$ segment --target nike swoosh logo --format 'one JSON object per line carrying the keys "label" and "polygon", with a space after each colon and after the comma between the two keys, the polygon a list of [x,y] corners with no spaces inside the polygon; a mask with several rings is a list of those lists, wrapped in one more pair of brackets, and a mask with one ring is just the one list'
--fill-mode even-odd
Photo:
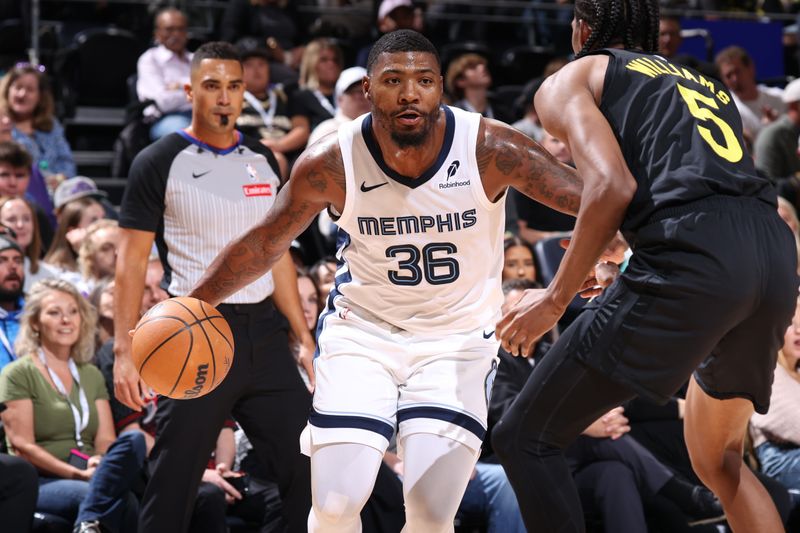
{"label": "nike swoosh logo", "polygon": [[493,330],[488,334],[484,332],[483,334],[483,338],[488,340],[489,339],[495,334],[495,330]]}
{"label": "nike swoosh logo", "polygon": [[199,173],[193,172],[192,173],[192,177],[196,179],[202,177],[212,171],[209,170],[207,171]]}
{"label": "nike swoosh logo", "polygon": [[367,186],[365,182],[362,182],[361,186],[360,188],[362,192],[368,192],[388,184],[388,182],[384,182],[376,185],[371,186]]}

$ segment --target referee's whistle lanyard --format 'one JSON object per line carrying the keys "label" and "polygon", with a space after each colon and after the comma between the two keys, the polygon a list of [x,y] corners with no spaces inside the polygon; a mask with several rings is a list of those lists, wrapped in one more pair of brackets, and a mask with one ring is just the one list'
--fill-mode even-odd
{"label": "referee's whistle lanyard", "polygon": [[58,376],[47,364],[44,351],[40,347],[38,351],[38,356],[41,362],[47,370],[57,390],[67,401],[71,409],[73,416],[75,428],[75,438],[78,449],[82,449],[84,445],[81,436],[82,431],[87,427],[90,415],[88,401],[85,392],[81,386],[77,366],[71,357],[68,361],[68,366],[74,382],[74,386],[78,388],[79,395],[80,409],[71,401],[64,385]]}

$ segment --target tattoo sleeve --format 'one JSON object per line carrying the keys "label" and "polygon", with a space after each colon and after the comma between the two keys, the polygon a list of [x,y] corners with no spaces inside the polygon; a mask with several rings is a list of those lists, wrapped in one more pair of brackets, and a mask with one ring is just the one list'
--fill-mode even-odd
{"label": "tattoo sleeve", "polygon": [[296,170],[287,184],[278,194],[275,204],[260,223],[251,228],[239,238],[227,245],[215,259],[190,295],[216,305],[228,296],[262,276],[278,261],[288,248],[292,240],[306,228],[318,213],[330,203],[331,194],[339,188],[338,195],[344,196],[344,173],[338,146],[336,150],[328,150],[320,154],[306,154],[296,164]]}
{"label": "tattoo sleeve", "polygon": [[540,145],[519,132],[507,126],[487,123],[484,135],[480,135],[476,153],[477,160],[481,174],[496,177],[503,185],[512,186],[527,196],[558,211],[575,216],[579,209],[582,190],[582,182],[574,169],[559,162]]}

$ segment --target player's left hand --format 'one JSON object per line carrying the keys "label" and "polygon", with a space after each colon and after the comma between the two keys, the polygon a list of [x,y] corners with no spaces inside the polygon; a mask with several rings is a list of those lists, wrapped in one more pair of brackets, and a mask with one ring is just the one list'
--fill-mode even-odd
{"label": "player's left hand", "polygon": [[304,368],[308,375],[309,381],[309,391],[313,393],[315,386],[315,377],[313,361],[316,345],[309,335],[308,337],[299,343],[298,362]]}
{"label": "player's left hand", "polygon": [[553,328],[562,315],[565,309],[554,301],[547,289],[527,289],[518,302],[514,304],[498,323],[496,327],[496,336],[501,341],[503,349],[515,356],[529,357],[536,342],[547,332]]}

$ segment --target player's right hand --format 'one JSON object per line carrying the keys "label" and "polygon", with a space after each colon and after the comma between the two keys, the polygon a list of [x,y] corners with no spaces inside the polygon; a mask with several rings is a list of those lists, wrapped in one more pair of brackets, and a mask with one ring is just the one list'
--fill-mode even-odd
{"label": "player's right hand", "polygon": [[130,351],[130,345],[125,347],[115,346],[115,357],[113,369],[114,385],[115,398],[123,404],[136,411],[141,411],[145,406],[146,402],[152,400],[152,395],[150,389],[140,377],[134,365]]}

